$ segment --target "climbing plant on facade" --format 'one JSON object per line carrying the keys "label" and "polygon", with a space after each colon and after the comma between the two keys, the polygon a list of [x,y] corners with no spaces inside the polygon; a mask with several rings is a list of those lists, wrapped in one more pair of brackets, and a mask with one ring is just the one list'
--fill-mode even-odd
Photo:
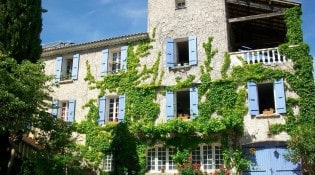
{"label": "climbing plant on facade", "polygon": [[[165,72],[159,68],[161,56],[161,51],[156,57],[155,62],[151,66],[141,65],[140,60],[150,54],[151,44],[155,38],[137,43],[129,43],[128,48],[127,71],[120,71],[119,73],[106,75],[101,80],[97,80],[92,76],[89,64],[86,79],[91,89],[100,89],[99,97],[108,92],[114,92],[118,94],[126,93],[126,115],[123,123],[103,126],[98,126],[97,121],[98,112],[97,99],[92,99],[87,105],[90,111],[86,120],[77,125],[78,131],[86,134],[87,140],[86,145],[81,147],[82,151],[97,170],[103,155],[110,151],[116,150],[116,161],[120,166],[118,172],[146,172],[146,148],[162,143],[166,147],[175,147],[174,159],[178,164],[187,159],[186,153],[191,151],[201,144],[210,144],[216,142],[220,142],[222,146],[224,163],[228,168],[234,167],[239,171],[246,169],[248,164],[238,142],[244,131],[243,119],[247,112],[246,99],[247,92],[245,86],[247,81],[261,82],[266,81],[273,81],[284,77],[287,81],[287,88],[299,95],[299,99],[288,98],[287,125],[278,124],[271,126],[270,131],[274,133],[286,130],[292,137],[292,142],[289,142],[289,146],[293,151],[293,159],[298,160],[309,161],[307,165],[312,165],[313,159],[300,152],[303,139],[299,138],[298,134],[312,136],[312,130],[302,129],[309,123],[314,122],[314,85],[311,73],[311,64],[307,46],[302,42],[300,34],[300,29],[295,25],[300,24],[297,17],[299,9],[293,8],[286,12],[288,31],[288,43],[280,46],[281,52],[294,61],[295,72],[291,72],[269,68],[260,63],[256,64],[244,64],[240,66],[230,67],[231,61],[228,54],[225,54],[221,72],[222,78],[211,79],[211,61],[218,51],[212,48],[213,37],[209,37],[207,42],[203,44],[206,54],[205,62],[200,67],[200,82],[196,83],[197,75],[188,75],[186,79],[174,78],[175,85],[166,87],[160,85]],[[197,85],[198,89],[199,105],[198,103],[199,114],[195,119],[187,121],[175,118],[161,123],[156,124],[155,121],[159,115],[160,109],[159,105],[156,101],[157,95],[163,95],[168,91],[174,91],[189,87]],[[124,147],[118,147],[123,144],[121,139],[133,146],[132,156],[130,150],[125,152]],[[292,107],[299,105],[300,111],[299,117],[295,116]],[[133,156],[137,157],[133,159],[136,164],[121,159],[125,160]],[[127,132],[118,132],[117,128],[121,129]],[[305,149],[311,151],[310,147]]]}

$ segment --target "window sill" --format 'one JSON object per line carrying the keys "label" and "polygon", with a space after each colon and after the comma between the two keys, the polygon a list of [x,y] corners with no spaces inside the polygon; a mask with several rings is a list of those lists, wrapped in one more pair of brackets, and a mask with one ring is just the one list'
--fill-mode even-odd
{"label": "window sill", "polygon": [[254,116],[257,118],[263,118],[261,119],[266,118],[279,118],[280,116],[280,114],[274,113],[270,114],[261,114]]}
{"label": "window sill", "polygon": [[60,84],[64,84],[73,83],[73,80],[69,79],[65,80],[63,80],[58,83]]}
{"label": "window sill", "polygon": [[111,122],[107,122],[106,125],[114,125],[118,124],[118,121],[109,121]]}
{"label": "window sill", "polygon": [[176,65],[176,66],[171,68],[171,70],[178,70],[187,69],[191,67],[192,66],[188,64],[186,65]]}
{"label": "window sill", "polygon": [[176,7],[175,10],[179,10],[186,9],[186,6],[182,7]]}
{"label": "window sill", "polygon": [[185,121],[189,121],[190,119],[190,117],[186,116],[184,117],[177,117],[177,119]]}

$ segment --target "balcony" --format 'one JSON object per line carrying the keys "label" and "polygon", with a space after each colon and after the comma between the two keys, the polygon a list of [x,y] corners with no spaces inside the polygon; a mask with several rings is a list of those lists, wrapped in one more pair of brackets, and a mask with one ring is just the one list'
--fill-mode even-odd
{"label": "balcony", "polygon": [[284,63],[289,61],[285,56],[280,54],[277,47],[275,48],[256,49],[254,50],[244,50],[237,52],[230,52],[230,57],[233,63],[238,62],[239,62],[238,65],[241,62],[235,60],[238,60],[240,58],[247,64],[263,63],[263,64],[267,65],[280,63]]}

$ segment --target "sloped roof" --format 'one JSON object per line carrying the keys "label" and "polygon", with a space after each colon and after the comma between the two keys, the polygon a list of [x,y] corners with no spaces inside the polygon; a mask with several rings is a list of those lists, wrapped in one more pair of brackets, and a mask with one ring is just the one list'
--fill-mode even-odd
{"label": "sloped roof", "polygon": [[58,43],[49,47],[45,47],[43,48],[42,57],[47,57],[60,55],[64,54],[80,52],[93,49],[99,49],[111,46],[118,45],[126,44],[130,42],[134,42],[149,39],[149,34],[144,32],[142,33],[132,34],[109,38],[84,43],[74,44],[69,44],[65,45],[59,44]]}

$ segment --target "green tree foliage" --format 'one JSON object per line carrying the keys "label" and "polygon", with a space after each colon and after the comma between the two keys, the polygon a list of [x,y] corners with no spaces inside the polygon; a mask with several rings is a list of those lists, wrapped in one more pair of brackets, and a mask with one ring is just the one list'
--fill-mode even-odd
{"label": "green tree foliage", "polygon": [[64,172],[76,172],[81,170],[79,161],[81,156],[75,156],[71,154],[73,148],[73,141],[71,140],[72,130],[71,126],[60,120],[52,117],[49,112],[51,107],[50,102],[52,98],[48,95],[52,90],[52,86],[48,83],[51,78],[43,73],[44,63],[38,63],[35,64],[28,61],[23,61],[19,65],[16,60],[0,54],[0,102],[1,106],[0,111],[0,130],[1,144],[0,151],[1,155],[0,160],[0,174],[9,174],[10,170],[9,164],[15,163],[10,154],[15,144],[19,143],[23,135],[36,130],[38,137],[36,138],[38,145],[41,149],[37,151],[30,157],[28,161],[22,163],[22,174],[58,174]]}
{"label": "green tree foliage", "polygon": [[0,58],[0,102],[1,106],[0,111],[0,136],[8,132],[15,133],[19,131],[28,132],[31,126],[37,123],[40,124],[43,116],[48,115],[44,112],[47,108],[47,104],[43,101],[49,99],[49,93],[51,90],[46,83],[50,78],[43,73],[43,64],[33,64],[28,61],[24,61],[22,64],[18,64],[15,60],[2,55]]}
{"label": "green tree foliage", "polygon": [[[0,156],[0,174],[77,174],[82,171],[80,164],[80,155],[73,155],[73,141],[70,139],[72,135],[72,130],[71,126],[64,122],[51,116],[49,112],[51,108],[51,98],[49,95],[52,91],[52,87],[49,81],[53,78],[44,74],[44,64],[38,61],[41,56],[41,46],[40,33],[42,29],[42,22],[41,15],[44,11],[41,6],[41,0],[0,0],[0,103]],[[18,160],[11,152],[14,152],[14,145],[18,144],[23,136],[36,131],[36,139],[39,149],[28,157],[27,161]]]}
{"label": "green tree foliage", "polygon": [[35,124],[39,125],[43,124],[41,119],[47,115],[44,109],[47,109],[47,105],[43,101],[48,99],[50,90],[46,84],[46,81],[50,78],[43,74],[43,64],[33,64],[28,61],[25,61],[18,65],[15,60],[4,55],[0,55],[0,102],[1,106],[0,111],[0,133],[2,145],[0,151],[2,156],[1,157],[0,166],[2,167],[0,171],[6,171],[7,164],[10,157],[11,143],[18,139],[22,134],[30,131],[31,127]]}
{"label": "green tree foliage", "polygon": [[41,46],[41,42],[40,35],[42,28],[42,22],[41,15],[44,10],[42,9],[41,4],[41,0],[0,0],[0,48],[1,52],[6,54],[15,59],[20,63],[25,59],[30,61],[34,63],[39,59],[42,51]]}

